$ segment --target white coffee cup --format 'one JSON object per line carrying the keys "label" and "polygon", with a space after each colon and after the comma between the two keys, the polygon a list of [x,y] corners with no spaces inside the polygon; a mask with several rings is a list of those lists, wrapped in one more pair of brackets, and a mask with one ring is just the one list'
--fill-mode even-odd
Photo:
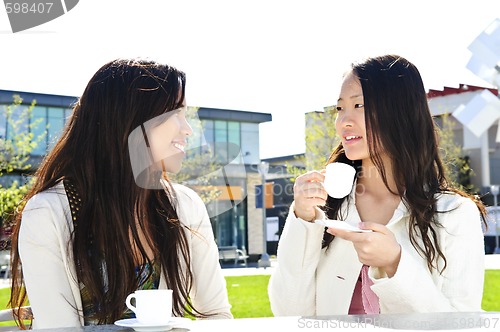
{"label": "white coffee cup", "polygon": [[[166,325],[171,320],[172,312],[172,290],[166,289],[153,289],[151,290],[138,290],[133,293],[128,295],[125,302],[128,308],[134,312],[139,323],[152,326],[159,326]],[[135,301],[135,306],[131,303],[133,298]]]}
{"label": "white coffee cup", "polygon": [[324,187],[327,192],[331,197],[336,198],[342,198],[346,196],[351,192],[356,172],[355,168],[345,163],[335,162],[336,163],[331,163],[326,166],[326,170],[324,183]]}

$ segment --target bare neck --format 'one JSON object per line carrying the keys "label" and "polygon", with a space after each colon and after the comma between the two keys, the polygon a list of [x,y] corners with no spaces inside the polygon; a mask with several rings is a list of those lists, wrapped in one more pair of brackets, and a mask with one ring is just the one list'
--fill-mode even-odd
{"label": "bare neck", "polygon": [[358,178],[358,185],[360,185],[365,192],[378,197],[391,196],[398,192],[397,188],[390,165],[390,163],[385,163],[385,175],[390,191],[384,182],[382,175],[377,168],[371,161],[363,160],[362,171]]}

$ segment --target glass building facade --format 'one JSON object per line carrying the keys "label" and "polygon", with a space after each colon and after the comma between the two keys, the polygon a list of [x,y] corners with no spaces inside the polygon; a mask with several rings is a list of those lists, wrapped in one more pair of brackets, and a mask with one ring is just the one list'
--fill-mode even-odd
{"label": "glass building facade", "polygon": [[[201,140],[194,146],[215,146],[214,152],[220,160],[224,160],[226,164],[224,176],[228,175],[226,186],[229,182],[234,196],[220,195],[212,204],[207,206],[218,245],[223,246],[236,246],[240,248],[248,247],[248,209],[256,209],[248,206],[248,201],[245,197],[248,192],[246,172],[256,172],[256,168],[251,166],[260,163],[259,150],[259,124],[272,119],[270,114],[231,110],[199,107],[197,112],[202,128],[203,135],[195,138]],[[0,138],[11,138],[13,131],[9,126],[4,110],[13,103],[13,95],[19,95],[23,100],[22,104],[11,114],[13,120],[36,99],[36,103],[32,110],[32,115],[27,121],[37,126],[33,127],[25,126],[33,135],[33,141],[39,139],[31,154],[31,164],[35,167],[53,146],[61,135],[64,125],[71,115],[73,104],[77,101],[76,97],[52,95],[4,90],[0,90]],[[238,149],[238,158],[233,158],[235,154],[234,149]],[[242,168],[246,171],[234,171]]]}

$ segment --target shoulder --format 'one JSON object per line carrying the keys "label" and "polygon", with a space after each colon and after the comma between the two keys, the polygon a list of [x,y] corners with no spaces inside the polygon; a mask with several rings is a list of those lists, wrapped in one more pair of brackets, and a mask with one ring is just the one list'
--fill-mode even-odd
{"label": "shoulder", "polygon": [[162,180],[162,184],[167,194],[172,201],[175,207],[183,214],[188,215],[191,217],[197,214],[201,211],[205,210],[205,205],[200,196],[193,190],[181,184]]}
{"label": "shoulder", "polygon": [[180,184],[173,184],[172,187],[175,192],[175,193],[180,204],[191,202],[192,203],[203,204],[203,203],[199,195],[193,190],[192,189]]}
{"label": "shoulder", "polygon": [[203,223],[208,221],[208,217],[206,208],[204,203],[199,195],[193,190],[183,185],[177,184],[173,184],[172,189],[174,190],[177,202],[178,214],[181,222],[191,228],[199,228]]}
{"label": "shoulder", "polygon": [[42,208],[48,208],[53,209],[62,208],[66,193],[63,185],[61,181],[53,187],[41,192],[36,194],[29,199],[26,203],[26,205],[23,210],[23,213]]}
{"label": "shoulder", "polygon": [[464,231],[469,231],[472,229],[481,228],[481,224],[482,220],[479,209],[474,201],[470,198],[454,193],[443,193],[438,195],[437,200],[437,217],[440,223],[447,228],[447,230],[457,229],[459,228]]}
{"label": "shoulder", "polygon": [[24,234],[32,238],[36,237],[41,244],[52,239],[48,234],[50,229],[57,230],[57,232],[70,230],[72,227],[72,223],[69,205],[64,187],[61,182],[56,185],[35,195],[28,200],[22,212],[21,223],[21,229]]}
{"label": "shoulder", "polygon": [[442,212],[452,212],[459,209],[473,210],[479,212],[479,210],[474,202],[471,198],[464,196],[451,192],[444,192],[436,195],[437,203],[437,211]]}

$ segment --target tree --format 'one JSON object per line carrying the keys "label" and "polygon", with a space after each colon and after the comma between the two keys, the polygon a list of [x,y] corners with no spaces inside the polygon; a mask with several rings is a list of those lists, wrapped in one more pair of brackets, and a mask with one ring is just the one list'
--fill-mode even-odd
{"label": "tree", "polygon": [[452,185],[466,192],[474,194],[479,191],[471,184],[471,178],[475,175],[469,164],[469,157],[465,154],[461,145],[456,143],[454,131],[456,121],[452,119],[447,112],[439,117],[440,126],[438,126],[438,130],[440,154],[445,167],[446,176]]}
{"label": "tree", "polygon": [[0,246],[8,247],[10,242],[9,236],[13,221],[12,218],[15,212],[20,207],[23,198],[31,186],[31,181],[20,184],[19,180],[7,181],[6,177],[15,173],[21,173],[32,168],[32,166],[29,162],[30,154],[42,141],[46,135],[46,131],[36,137],[33,133],[40,124],[42,119],[34,120],[32,116],[33,109],[37,103],[34,99],[29,106],[24,106],[22,98],[18,95],[14,95],[12,104],[3,107],[0,118],[4,122],[0,124],[0,177],[4,180],[0,186],[0,221],[1,225]]}
{"label": "tree", "polygon": [[5,128],[0,127],[3,132],[0,132],[0,151],[2,152],[0,156],[0,176],[15,171],[22,171],[30,168],[31,166],[28,162],[31,151],[36,148],[42,138],[35,140],[33,132],[34,128],[39,125],[41,118],[37,121],[32,121],[32,112],[37,100],[32,101],[31,105],[21,110],[23,99],[18,95],[14,95],[12,104],[3,107],[2,113],[0,119],[5,120],[7,125]]}
{"label": "tree", "polygon": [[[306,149],[305,156],[296,159],[303,162],[306,171],[324,168],[331,152],[338,143],[338,139],[335,128],[335,106],[325,107],[324,112],[313,112],[306,114],[306,127],[305,131]],[[434,120],[441,125],[437,126],[439,141],[439,150],[444,164],[447,177],[451,182],[451,184],[466,192],[474,193],[478,190],[471,184],[470,180],[474,173],[470,167],[468,162],[469,158],[465,154],[461,145],[456,143],[454,129],[456,121],[452,120],[447,113]],[[287,163],[287,171],[293,175],[292,181],[299,175],[304,173],[304,169]]]}
{"label": "tree", "polygon": [[306,114],[306,126],[305,131],[306,151],[304,156],[295,158],[296,160],[303,163],[304,167],[299,167],[287,164],[287,169],[288,173],[293,175],[292,182],[299,175],[306,171],[324,168],[333,149],[338,143],[339,139],[336,134],[335,123],[335,110],[334,106],[324,107],[324,111],[320,112],[311,112]]}
{"label": "tree", "polygon": [[28,191],[31,184],[32,183],[28,183],[20,185],[16,180],[10,186],[6,187],[0,186],[0,219],[2,223],[1,225],[0,242],[0,250],[6,249],[10,247],[10,237],[11,231],[13,224],[13,216],[16,210],[22,204],[20,204]]}

